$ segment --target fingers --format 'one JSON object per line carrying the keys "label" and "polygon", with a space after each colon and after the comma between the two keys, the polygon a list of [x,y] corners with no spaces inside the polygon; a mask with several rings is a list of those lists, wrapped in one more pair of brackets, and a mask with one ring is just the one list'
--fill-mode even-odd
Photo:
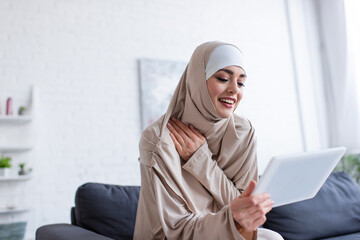
{"label": "fingers", "polygon": [[175,118],[171,118],[169,121],[172,126],[173,124],[173,126],[176,130],[184,139],[188,138],[193,140],[194,138],[198,137],[192,130],[191,128],[190,128],[186,125],[177,119]]}
{"label": "fingers", "polygon": [[[185,145],[185,142],[184,137],[186,136],[183,136],[179,133],[177,129],[175,129],[175,125],[174,125],[169,122],[168,124],[167,122],[167,126],[171,133],[170,136],[173,135],[173,136],[179,144]],[[174,142],[174,139],[173,140]]]}
{"label": "fingers", "polygon": [[274,202],[270,197],[268,200],[264,202],[262,206],[265,210],[265,214],[266,214],[271,210],[274,203]]}
{"label": "fingers", "polygon": [[270,199],[264,200],[266,201],[261,202],[253,207],[249,207],[248,210],[249,215],[252,215],[253,220],[254,219],[260,217],[261,215],[265,215],[272,209],[273,201]]}
{"label": "fingers", "polygon": [[192,126],[194,125],[189,124],[191,125],[189,125],[191,130],[196,134],[196,136],[203,140],[205,140],[205,137],[201,134],[199,130],[198,130],[194,127]]}
{"label": "fingers", "polygon": [[206,138],[201,134],[199,130],[198,130],[190,124],[189,123],[189,127],[177,119],[173,118],[171,118],[168,123],[167,126],[169,129],[171,133],[173,133],[176,138],[180,144],[185,144],[189,143],[191,144],[195,143],[197,145],[202,145],[206,140]]}
{"label": "fingers", "polygon": [[[257,229],[257,228],[265,223],[266,219],[266,214],[272,209],[272,205],[273,203],[270,199],[271,204],[269,207],[261,208],[259,209],[248,217],[249,221],[248,220],[249,225],[247,226],[248,230],[252,231]],[[251,221],[252,220],[252,223]]]}
{"label": "fingers", "polygon": [[251,194],[254,188],[255,182],[251,182],[248,187],[240,197],[235,199],[230,203],[230,207],[235,221],[248,231],[252,231],[261,225],[266,221],[266,215],[272,208],[273,202],[270,197],[270,194],[266,193],[257,194],[252,196],[245,196]]}
{"label": "fingers", "polygon": [[[249,213],[251,213],[256,210],[251,210],[251,208],[266,207],[271,203],[267,202],[268,200],[272,201],[270,198],[270,194],[266,193],[261,193],[263,194],[257,194],[253,196],[246,197],[242,195],[238,198],[236,198],[232,201],[234,206],[234,210],[242,209],[246,209],[248,208]],[[265,204],[264,204],[265,202],[267,203]]]}
{"label": "fingers", "polygon": [[270,194],[266,193],[256,194],[252,196],[251,195],[254,190],[256,186],[256,183],[253,179],[249,184],[247,188],[245,190],[240,196],[240,198],[247,198],[247,200],[244,206],[248,207],[251,206],[261,204],[269,204],[267,205],[260,205],[263,207],[267,207],[268,205],[272,205],[273,201],[269,198],[271,197]]}
{"label": "fingers", "polygon": [[191,139],[174,121],[170,120],[169,121],[167,124],[167,126],[172,134],[174,135],[179,143],[183,145],[187,145],[187,143],[191,141]]}
{"label": "fingers", "polygon": [[195,128],[191,125],[187,126],[183,123],[175,118],[171,118],[167,124],[167,126],[170,131],[170,135],[174,143],[175,147],[179,154],[182,159],[186,161],[206,142],[206,138]]}
{"label": "fingers", "polygon": [[175,147],[178,152],[182,152],[182,146],[178,141],[172,132],[171,134],[170,132],[170,137],[171,137],[174,143]]}
{"label": "fingers", "polygon": [[254,190],[256,186],[256,183],[253,179],[249,184],[247,188],[245,190],[241,195],[241,197],[249,197],[252,193]]}
{"label": "fingers", "polygon": [[260,217],[253,221],[254,222],[249,221],[242,227],[246,228],[244,229],[249,232],[257,230],[259,226],[263,225],[266,221],[266,216],[262,216]]}

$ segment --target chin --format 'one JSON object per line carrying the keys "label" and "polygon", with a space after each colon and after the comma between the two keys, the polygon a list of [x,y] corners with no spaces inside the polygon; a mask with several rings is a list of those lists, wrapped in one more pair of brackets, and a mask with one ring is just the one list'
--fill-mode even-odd
{"label": "chin", "polygon": [[229,112],[231,113],[223,113],[219,114],[221,118],[228,118],[232,116],[233,112]]}

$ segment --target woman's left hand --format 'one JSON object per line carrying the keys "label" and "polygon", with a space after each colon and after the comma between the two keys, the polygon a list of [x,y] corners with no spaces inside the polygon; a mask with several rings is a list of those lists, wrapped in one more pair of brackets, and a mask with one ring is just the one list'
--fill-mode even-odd
{"label": "woman's left hand", "polygon": [[180,156],[182,158],[186,161],[206,142],[206,138],[195,128],[190,124],[188,126],[183,123],[179,120],[175,118],[171,118],[168,123],[167,126],[170,131],[170,135],[175,145],[176,149]]}

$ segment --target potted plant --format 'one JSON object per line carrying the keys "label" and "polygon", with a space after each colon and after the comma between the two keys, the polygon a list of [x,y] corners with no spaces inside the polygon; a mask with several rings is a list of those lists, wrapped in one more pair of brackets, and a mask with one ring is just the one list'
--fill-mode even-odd
{"label": "potted plant", "polygon": [[19,166],[20,169],[18,173],[20,175],[25,175],[26,174],[25,167],[25,163],[20,163]]}
{"label": "potted plant", "polygon": [[358,153],[356,154],[348,154],[344,155],[338,165],[335,169],[336,170],[344,171],[347,172],[360,186],[360,154]]}
{"label": "potted plant", "polygon": [[2,156],[0,159],[0,176],[4,176],[5,177],[9,175],[11,164],[11,159],[10,157],[6,157]]}
{"label": "potted plant", "polygon": [[30,167],[28,170],[25,170],[25,165],[27,164],[23,163],[20,163],[19,166],[20,169],[18,173],[20,175],[25,175],[29,174],[32,170]]}
{"label": "potted plant", "polygon": [[20,106],[18,111],[18,115],[26,115],[27,109],[26,107],[22,106]]}

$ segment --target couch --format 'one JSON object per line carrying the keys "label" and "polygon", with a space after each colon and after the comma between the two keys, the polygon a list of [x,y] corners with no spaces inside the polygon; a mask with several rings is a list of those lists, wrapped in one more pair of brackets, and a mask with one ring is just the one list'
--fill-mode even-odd
{"label": "couch", "polygon": [[[325,239],[329,240],[348,239],[360,239],[360,187],[344,172],[334,172],[329,177],[316,196],[311,199],[275,208],[267,215],[267,220],[263,227],[277,231],[286,239],[296,240]],[[124,186],[95,183],[86,183],[78,188],[75,197],[75,206],[71,210],[71,224],[52,224],[43,226],[37,229],[36,234],[36,240],[59,240],[82,239],[90,240],[123,239],[132,239],[137,209],[140,186]]]}

